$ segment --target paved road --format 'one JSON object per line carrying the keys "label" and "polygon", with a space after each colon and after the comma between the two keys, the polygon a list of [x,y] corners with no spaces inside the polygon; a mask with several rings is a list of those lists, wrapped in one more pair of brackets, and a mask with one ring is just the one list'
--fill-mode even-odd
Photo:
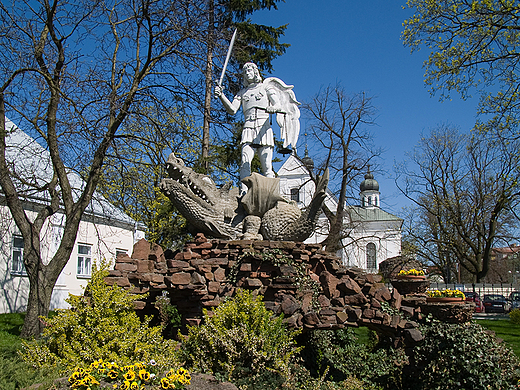
{"label": "paved road", "polygon": [[509,318],[508,314],[500,313],[474,313],[472,318],[475,319],[485,319],[489,320],[500,319],[509,319]]}

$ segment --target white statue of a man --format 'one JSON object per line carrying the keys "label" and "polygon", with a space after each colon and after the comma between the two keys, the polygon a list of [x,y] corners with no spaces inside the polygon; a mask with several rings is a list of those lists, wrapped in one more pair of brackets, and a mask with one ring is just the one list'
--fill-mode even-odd
{"label": "white statue of a man", "polygon": [[[244,88],[240,90],[231,103],[218,84],[215,88],[215,94],[221,101],[229,114],[235,115],[242,105],[244,117],[244,124],[241,141],[241,159],[240,176],[241,180],[251,175],[251,163],[255,153],[258,153],[263,175],[270,177],[275,177],[272,167],[272,161],[274,146],[274,137],[269,118],[271,113],[277,113],[277,121],[281,129],[281,137],[284,141],[284,147],[291,145],[295,148],[299,132],[299,104],[296,100],[291,86],[287,85],[277,78],[272,77],[262,81],[258,68],[254,63],[248,62],[242,68]],[[246,191],[248,187],[242,186],[242,192]]]}

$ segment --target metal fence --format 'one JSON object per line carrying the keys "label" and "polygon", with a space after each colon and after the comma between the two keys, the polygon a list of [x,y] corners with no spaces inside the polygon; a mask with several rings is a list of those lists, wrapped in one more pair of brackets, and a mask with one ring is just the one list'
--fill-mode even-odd
{"label": "metal fence", "polygon": [[499,284],[473,283],[475,284],[439,283],[431,282],[429,290],[459,289],[464,292],[474,292],[478,293],[481,297],[485,294],[500,294],[507,298],[512,291],[520,291],[520,285],[516,284]]}

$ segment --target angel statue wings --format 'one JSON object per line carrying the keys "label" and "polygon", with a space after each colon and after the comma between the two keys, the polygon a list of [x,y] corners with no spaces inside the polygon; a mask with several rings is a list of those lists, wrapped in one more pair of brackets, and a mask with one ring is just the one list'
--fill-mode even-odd
{"label": "angel statue wings", "polygon": [[[231,101],[226,97],[220,84],[215,87],[215,94],[220,100],[229,114],[235,115],[242,106],[244,117],[244,123],[241,141],[241,159],[240,176],[241,180],[251,175],[251,162],[256,152],[259,157],[263,175],[274,178],[274,172],[272,168],[272,161],[274,146],[274,137],[270,122],[270,114],[277,113],[277,121],[281,131],[281,138],[284,142],[284,149],[291,146],[295,150],[300,128],[299,120],[300,114],[299,107],[300,103],[296,99],[292,90],[293,86],[287,85],[280,79],[273,77],[262,80],[256,64],[249,62],[242,67],[243,82],[244,86]],[[247,192],[247,188],[243,185],[242,190]]]}

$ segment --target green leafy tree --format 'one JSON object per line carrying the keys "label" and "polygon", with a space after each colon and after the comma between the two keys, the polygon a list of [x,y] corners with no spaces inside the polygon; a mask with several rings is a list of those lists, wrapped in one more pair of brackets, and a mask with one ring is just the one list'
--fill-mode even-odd
{"label": "green leafy tree", "polygon": [[472,89],[476,89],[481,96],[480,112],[491,115],[489,126],[515,131],[519,119],[520,95],[518,89],[520,82],[518,65],[520,38],[520,29],[518,25],[518,14],[520,7],[517,1],[503,0],[465,0],[447,1],[409,0],[406,5],[415,13],[405,21],[402,37],[405,44],[416,50],[423,47],[428,49],[429,55],[424,64],[426,68],[426,82],[433,91],[440,90],[445,98],[454,90],[466,99],[471,93]]}

